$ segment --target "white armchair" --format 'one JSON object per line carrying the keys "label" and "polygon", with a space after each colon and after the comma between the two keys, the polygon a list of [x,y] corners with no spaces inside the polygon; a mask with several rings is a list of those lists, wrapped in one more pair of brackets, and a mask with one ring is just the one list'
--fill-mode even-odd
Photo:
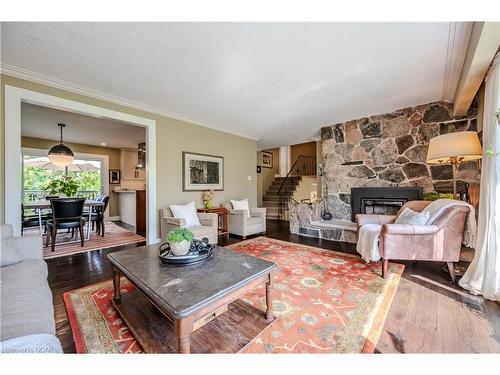
{"label": "white armchair", "polygon": [[[190,231],[194,234],[194,238],[200,240],[204,237],[208,238],[210,244],[217,244],[218,240],[218,215],[213,213],[197,213],[201,225],[187,228]],[[165,241],[167,235],[170,231],[181,228],[186,228],[186,219],[173,217],[172,211],[168,208],[164,208],[160,210],[161,236],[162,241]]]}
{"label": "white armchair", "polygon": [[245,240],[247,236],[259,233],[265,234],[266,230],[266,208],[256,208],[250,209],[250,216],[249,218],[246,210],[234,210],[230,202],[224,205],[228,210],[228,227],[229,233],[240,236]]}

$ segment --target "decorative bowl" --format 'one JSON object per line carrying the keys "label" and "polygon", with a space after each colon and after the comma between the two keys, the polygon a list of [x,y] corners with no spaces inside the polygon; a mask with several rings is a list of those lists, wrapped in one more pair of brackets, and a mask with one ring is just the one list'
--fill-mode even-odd
{"label": "decorative bowl", "polygon": [[191,242],[189,252],[184,255],[175,255],[172,251],[172,249],[167,242],[159,246],[159,257],[160,261],[163,265],[180,266],[185,266],[197,264],[204,262],[210,259],[214,256],[215,246],[208,243],[208,239],[205,238],[201,241],[195,239]]}
{"label": "decorative bowl", "polygon": [[170,243],[170,248],[173,255],[178,256],[186,255],[189,251],[191,246],[191,241],[183,240],[183,241],[175,243]]}

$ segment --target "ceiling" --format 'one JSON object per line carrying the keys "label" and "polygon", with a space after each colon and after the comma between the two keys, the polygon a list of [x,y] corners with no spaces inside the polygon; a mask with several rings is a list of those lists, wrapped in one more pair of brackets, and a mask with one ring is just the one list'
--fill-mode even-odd
{"label": "ceiling", "polygon": [[100,146],[104,146],[100,143],[106,143],[106,147],[121,148],[137,148],[138,144],[145,141],[145,129],[140,127],[105,119],[97,118],[26,103],[22,103],[21,108],[21,132],[22,136],[46,139],[57,141],[60,137],[60,131],[57,124],[63,122],[66,126],[63,131],[64,142]]}
{"label": "ceiling", "polygon": [[[450,48],[465,52],[468,40],[454,41],[458,30],[470,27],[470,23],[435,23],[2,23],[2,66],[5,71],[34,72],[39,77],[93,95],[127,103],[133,106],[256,139],[260,148],[264,148],[304,142],[318,135],[321,126],[437,100],[453,98],[457,77],[450,78],[450,72],[460,72],[460,67],[449,68],[453,54]],[[451,94],[444,94],[445,88],[449,86],[452,81]]]}

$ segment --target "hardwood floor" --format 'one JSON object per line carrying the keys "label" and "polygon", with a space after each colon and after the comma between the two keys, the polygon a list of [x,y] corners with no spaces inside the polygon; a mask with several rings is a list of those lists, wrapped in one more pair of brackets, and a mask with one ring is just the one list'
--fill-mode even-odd
{"label": "hardwood floor", "polygon": [[[406,267],[386,320],[382,334],[376,348],[377,353],[500,353],[500,304],[472,295],[449,281],[449,276],[441,272],[442,264],[430,262],[403,262]],[[111,268],[105,256],[111,252],[142,245],[138,244],[96,251],[48,260],[49,275],[48,280],[53,293],[57,335],[66,353],[75,353],[75,348],[62,297],[64,292],[82,287],[111,278]],[[269,237],[347,253],[355,253],[355,245],[299,236],[290,234],[288,228],[288,223],[269,220],[267,235]],[[223,240],[222,245],[238,242],[239,238],[231,236],[228,240]]]}

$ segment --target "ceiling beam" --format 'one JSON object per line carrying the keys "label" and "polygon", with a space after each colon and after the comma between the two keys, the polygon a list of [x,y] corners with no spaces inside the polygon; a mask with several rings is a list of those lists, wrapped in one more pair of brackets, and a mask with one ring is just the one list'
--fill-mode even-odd
{"label": "ceiling beam", "polygon": [[454,116],[464,115],[468,111],[473,99],[477,92],[500,45],[500,22],[475,22],[472,31],[464,63],[453,102],[453,112]]}
{"label": "ceiling beam", "polygon": [[444,78],[442,100],[449,102],[453,102],[464,63],[471,35],[474,22],[449,22],[447,53],[445,67],[445,74]]}

